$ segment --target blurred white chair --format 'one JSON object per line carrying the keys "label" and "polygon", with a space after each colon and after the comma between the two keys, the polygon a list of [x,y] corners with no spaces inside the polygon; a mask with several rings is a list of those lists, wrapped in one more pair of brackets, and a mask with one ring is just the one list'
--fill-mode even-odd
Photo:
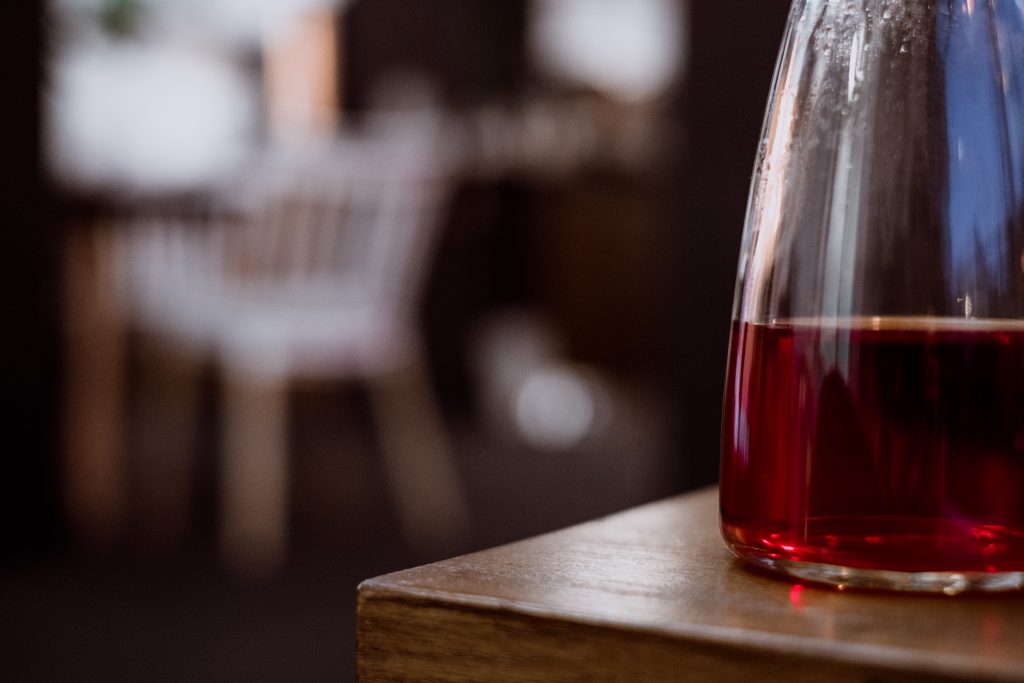
{"label": "blurred white chair", "polygon": [[440,153],[439,120],[427,112],[380,115],[364,134],[344,136],[311,149],[270,152],[246,171],[244,181],[226,194],[228,207],[192,224],[188,221],[148,218],[117,232],[112,248],[120,279],[120,300],[128,324],[157,337],[181,352],[212,359],[223,372],[221,540],[226,561],[244,573],[270,573],[286,556],[288,519],[287,402],[289,383],[301,378],[359,380],[367,383],[382,452],[407,540],[421,547],[456,546],[468,529],[468,518],[446,435],[429,384],[418,320],[418,305],[448,186]]}

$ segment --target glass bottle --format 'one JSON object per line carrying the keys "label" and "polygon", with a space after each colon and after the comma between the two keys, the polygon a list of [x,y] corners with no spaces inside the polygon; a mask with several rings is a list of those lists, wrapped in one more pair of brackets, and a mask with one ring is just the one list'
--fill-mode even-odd
{"label": "glass bottle", "polygon": [[721,481],[722,535],[742,559],[791,576],[846,587],[941,591],[1020,589],[1024,584],[1024,3],[1019,0],[794,0],[777,68],[755,170],[740,260],[725,397]]}

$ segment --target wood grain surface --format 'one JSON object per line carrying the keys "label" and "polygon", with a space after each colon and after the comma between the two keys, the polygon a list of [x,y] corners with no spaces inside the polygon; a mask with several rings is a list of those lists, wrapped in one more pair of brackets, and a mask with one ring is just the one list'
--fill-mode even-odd
{"label": "wood grain surface", "polygon": [[717,489],[707,489],[532,539],[365,581],[359,588],[357,665],[360,680],[503,681],[633,680],[933,681],[938,680],[1024,680],[1024,598],[1023,594],[938,596],[842,592],[778,579],[750,570],[733,557],[718,535]]}

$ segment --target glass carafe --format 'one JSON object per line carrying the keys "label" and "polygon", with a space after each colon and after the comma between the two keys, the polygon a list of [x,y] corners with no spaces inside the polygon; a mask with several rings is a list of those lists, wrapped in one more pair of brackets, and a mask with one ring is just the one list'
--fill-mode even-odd
{"label": "glass carafe", "polygon": [[740,261],[725,399],[721,480],[722,532],[733,551],[745,560],[791,576],[846,587],[941,591],[1020,589],[1024,584],[1024,3],[1019,0],[794,0],[784,38],[756,165]]}

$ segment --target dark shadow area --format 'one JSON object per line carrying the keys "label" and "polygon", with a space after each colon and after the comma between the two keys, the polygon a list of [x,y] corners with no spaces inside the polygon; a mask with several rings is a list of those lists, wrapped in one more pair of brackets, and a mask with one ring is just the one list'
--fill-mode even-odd
{"label": "dark shadow area", "polygon": [[[366,0],[339,7],[280,52],[250,41],[228,50],[230,65],[257,110],[209,139],[239,138],[260,149],[325,127],[363,132],[386,107],[441,111],[447,125],[442,147],[452,182],[416,314],[427,371],[470,525],[461,537],[425,523],[426,541],[410,524],[401,489],[417,476],[396,477],[386,453],[408,433],[383,430],[372,384],[335,378],[297,380],[285,389],[286,539],[279,564],[240,572],[224,561],[225,413],[232,409],[221,362],[206,348],[188,372],[177,376],[173,336],[107,314],[119,299],[104,284],[102,240],[145,216],[209,216],[209,186],[183,184],[163,193],[140,183],[170,168],[168,147],[154,151],[156,164],[123,180],[72,181],[51,153],[62,72],[54,56],[70,30],[33,2],[0,9],[9,96],[1,119],[11,145],[0,158],[0,209],[5,217],[0,255],[6,315],[3,360],[7,404],[0,495],[4,544],[0,566],[0,655],[11,680],[351,680],[354,676],[355,590],[362,579],[564,527],[715,481],[728,324],[747,189],[786,5],[783,1],[665,2],[675,27],[644,42],[665,44],[659,60],[612,81],[544,63],[533,40],[538,2],[448,0],[427,5]],[[289,108],[303,97],[291,91],[275,99],[274,69],[312,63],[335,75],[316,97],[336,98],[329,112]],[[103,30],[133,31],[173,3],[103,1]],[[112,144],[111,169],[142,156],[117,156],[136,130],[126,122]],[[168,450],[187,453],[184,475],[152,454]],[[332,58],[316,63],[294,45],[320,45]],[[126,45],[142,46],[157,28],[146,28]],[[115,68],[133,71],[149,57],[135,56]],[[662,80],[635,80],[661,68]],[[206,62],[195,74],[221,73]],[[174,497],[172,479],[189,493]],[[92,27],[81,15],[71,25]]]}

